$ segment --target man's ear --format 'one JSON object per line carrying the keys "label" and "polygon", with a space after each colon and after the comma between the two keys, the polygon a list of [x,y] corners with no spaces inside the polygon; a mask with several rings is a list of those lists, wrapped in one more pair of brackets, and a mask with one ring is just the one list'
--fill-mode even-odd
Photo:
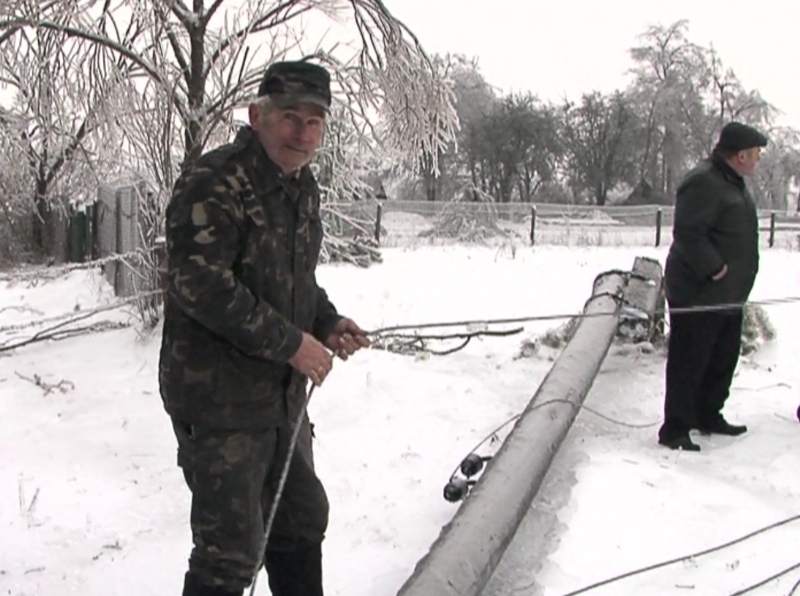
{"label": "man's ear", "polygon": [[261,122],[262,114],[259,106],[254,103],[250,103],[248,107],[248,116],[251,127],[256,128]]}

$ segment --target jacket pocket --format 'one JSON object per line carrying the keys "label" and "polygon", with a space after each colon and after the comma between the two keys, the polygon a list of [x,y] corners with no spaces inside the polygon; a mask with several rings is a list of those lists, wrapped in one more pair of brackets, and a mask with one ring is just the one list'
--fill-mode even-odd
{"label": "jacket pocket", "polygon": [[664,273],[664,277],[665,293],[670,305],[682,307],[686,306],[695,302],[698,295],[702,290],[703,282],[699,281],[693,270],[685,263],[683,259],[670,253],[667,260]]}
{"label": "jacket pocket", "polygon": [[187,402],[208,397],[215,393],[218,381],[218,350],[187,325],[180,333],[169,332],[169,336],[162,344],[160,369],[159,374],[162,392],[170,403]]}
{"label": "jacket pocket", "polygon": [[247,356],[230,346],[220,348],[216,390],[211,398],[213,402],[223,405],[241,405],[272,401],[280,398],[282,394],[281,387],[281,367],[266,360]]}
{"label": "jacket pocket", "polygon": [[728,270],[725,276],[717,280],[710,279],[703,285],[703,302],[710,304],[731,304],[738,303],[741,298],[741,288],[743,284],[742,273],[742,269],[740,265],[736,263],[727,263]]}

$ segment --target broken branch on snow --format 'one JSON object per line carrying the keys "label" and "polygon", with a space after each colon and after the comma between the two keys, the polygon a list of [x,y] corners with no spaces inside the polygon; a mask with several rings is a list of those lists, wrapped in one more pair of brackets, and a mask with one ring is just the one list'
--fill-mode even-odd
{"label": "broken branch on snow", "polygon": [[[374,348],[405,355],[424,353],[443,356],[457,352],[467,346],[473,338],[486,336],[491,337],[506,337],[523,332],[523,327],[506,330],[484,330],[460,333],[442,334],[413,334],[389,333],[377,336],[372,344]],[[461,340],[460,344],[452,348],[441,350],[434,350],[428,347],[428,342],[435,341],[448,341],[450,340]]]}
{"label": "broken branch on snow", "polygon": [[130,327],[131,323],[108,321],[103,321],[79,327],[69,328],[61,328],[65,325],[77,321],[77,316],[75,319],[67,321],[60,325],[49,328],[38,332],[33,336],[12,344],[0,346],[0,353],[10,351],[38,342],[52,340],[56,341],[66,339],[80,335],[120,329]]}
{"label": "broken branch on snow", "polygon": [[[103,312],[113,310],[130,303],[139,298],[133,297],[114,304],[101,307],[77,315],[56,317],[60,322],[39,331],[30,337],[8,344],[0,345],[0,353],[7,352],[36,342],[50,340],[60,340],[84,334],[124,328],[129,327],[131,323],[116,321],[102,321],[78,327],[69,327],[74,324],[92,317]],[[2,327],[0,332],[16,330],[41,324],[46,321],[35,321],[21,325]]]}
{"label": "broken branch on snow", "polygon": [[37,315],[42,315],[42,312],[29,306],[21,305],[23,306],[12,306],[14,305],[0,308],[0,314],[7,311],[11,311],[24,312],[31,313]]}
{"label": "broken branch on snow", "polygon": [[[160,294],[160,290],[145,292],[118,301],[108,305],[97,307],[91,310],[83,311],[77,315],[74,312],[47,318],[14,325],[9,325],[0,327],[0,333],[6,333],[12,331],[16,331],[45,324],[58,322],[58,324],[45,331],[59,328],[89,318],[94,315],[118,309],[125,306],[147,297]],[[0,346],[1,351],[3,346]]]}
{"label": "broken branch on snow", "polygon": [[29,382],[39,387],[44,391],[46,396],[56,390],[60,391],[62,393],[66,393],[70,390],[74,390],[75,386],[71,381],[63,379],[57,383],[52,384],[44,381],[40,375],[36,374],[32,377],[25,376],[15,371],[15,374],[21,379]]}

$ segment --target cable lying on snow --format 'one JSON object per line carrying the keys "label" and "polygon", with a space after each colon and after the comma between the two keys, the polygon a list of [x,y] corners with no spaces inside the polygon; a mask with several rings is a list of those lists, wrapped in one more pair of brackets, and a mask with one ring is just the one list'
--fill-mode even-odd
{"label": "cable lying on snow", "polygon": [[[447,334],[416,334],[388,333],[376,336],[373,342],[373,348],[380,349],[399,354],[412,354],[424,352],[430,354],[443,356],[451,354],[460,350],[467,346],[473,338],[485,336],[506,337],[521,333],[524,329],[521,327],[507,330],[486,330]],[[434,350],[429,348],[426,342],[435,341],[447,341],[450,340],[462,340],[458,346],[443,350]]]}
{"label": "cable lying on snow", "polygon": [[[795,522],[800,521],[800,514],[785,518],[727,542],[693,553],[671,559],[633,570],[589,585],[562,595],[563,596],[576,596],[587,593],[604,586],[618,582],[631,577],[718,552],[744,542],[767,532]],[[728,596],[741,596],[750,592],[795,570],[800,568],[800,563],[796,563],[752,585],[734,592]],[[518,593],[526,593],[536,584],[532,583],[514,590]],[[791,590],[788,596],[792,596],[800,586],[800,580]]]}

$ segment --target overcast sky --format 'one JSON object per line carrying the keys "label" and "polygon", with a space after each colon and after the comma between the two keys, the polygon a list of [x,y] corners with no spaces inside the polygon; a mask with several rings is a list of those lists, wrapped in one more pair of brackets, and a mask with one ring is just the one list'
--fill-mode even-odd
{"label": "overcast sky", "polygon": [[570,98],[593,89],[606,92],[625,85],[624,73],[631,65],[627,51],[649,24],[669,24],[683,18],[689,19],[689,39],[701,45],[713,43],[725,64],[733,69],[746,88],[758,88],[763,97],[785,113],[787,123],[800,129],[800,42],[797,31],[800,20],[800,3],[777,0],[742,2],[711,0],[667,0],[662,2],[619,0],[386,0],[387,6],[419,36],[422,43],[431,52],[456,52],[478,57],[482,71],[489,82],[505,90],[530,90],[544,99],[558,100],[566,93]]}
{"label": "overcast sky", "polygon": [[[608,92],[626,85],[625,72],[631,65],[627,50],[637,43],[637,36],[650,24],[669,24],[681,18],[689,19],[689,39],[703,46],[713,42],[725,64],[733,69],[746,87],[759,89],[765,99],[785,113],[783,122],[800,129],[800,44],[795,30],[800,22],[800,5],[781,0],[764,0],[760,3],[713,0],[667,0],[660,2],[625,0],[383,0],[388,8],[414,31],[429,52],[452,52],[477,57],[486,80],[504,91],[532,91],[543,99],[557,101],[565,95],[575,99],[583,91],[597,90]],[[0,89],[0,103],[8,100],[9,94]]]}

